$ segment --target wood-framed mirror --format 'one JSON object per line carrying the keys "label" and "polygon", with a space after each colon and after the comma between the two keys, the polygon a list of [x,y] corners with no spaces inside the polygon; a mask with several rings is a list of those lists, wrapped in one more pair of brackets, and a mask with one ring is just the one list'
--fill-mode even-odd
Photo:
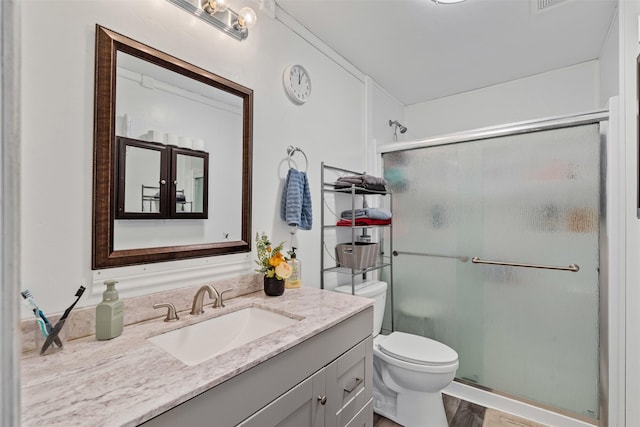
{"label": "wood-framed mirror", "polygon": [[[92,269],[97,269],[245,252],[251,252],[251,192],[253,105],[253,90],[96,24],[96,50],[94,124]],[[118,160],[118,141],[124,138],[134,141],[131,146],[166,145],[174,155],[168,167],[182,172],[172,176],[180,191],[167,192],[172,218],[128,218],[118,215],[118,188],[123,188],[119,176]],[[188,209],[208,214],[180,213]],[[207,197],[189,197],[205,191]],[[151,187],[159,184],[152,182],[142,186]],[[144,200],[143,188],[138,198]]]}

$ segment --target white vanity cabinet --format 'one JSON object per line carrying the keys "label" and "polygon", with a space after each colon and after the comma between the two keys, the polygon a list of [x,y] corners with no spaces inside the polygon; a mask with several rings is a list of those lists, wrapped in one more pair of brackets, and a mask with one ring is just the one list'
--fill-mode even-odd
{"label": "white vanity cabinet", "polygon": [[373,322],[373,307],[368,308],[242,373],[164,413],[148,421],[144,426],[186,426],[299,427],[360,427],[373,425],[372,394],[373,375],[371,326]]}
{"label": "white vanity cabinet", "polygon": [[[350,425],[373,426],[372,410],[367,413],[364,409],[371,403],[372,391],[372,338],[368,337],[324,368],[286,393],[242,423],[240,427],[264,427],[268,426],[287,427],[343,427]],[[358,414],[364,423],[354,420]],[[353,419],[356,424],[350,424]]]}

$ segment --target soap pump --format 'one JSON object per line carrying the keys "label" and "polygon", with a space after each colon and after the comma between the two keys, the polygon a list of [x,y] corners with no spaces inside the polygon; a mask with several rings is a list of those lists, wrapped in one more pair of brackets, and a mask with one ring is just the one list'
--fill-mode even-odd
{"label": "soap pump", "polygon": [[116,280],[107,280],[103,283],[108,287],[103,293],[103,301],[96,306],[96,339],[101,340],[106,340],[114,338],[122,334],[123,330],[124,312],[124,303],[119,298],[118,292],[115,288]]}
{"label": "soap pump", "polygon": [[291,257],[287,262],[291,267],[292,272],[290,277],[285,280],[285,288],[289,289],[300,288],[301,286],[301,261],[297,259],[297,256],[295,252],[296,248],[292,246],[292,250],[290,256]]}

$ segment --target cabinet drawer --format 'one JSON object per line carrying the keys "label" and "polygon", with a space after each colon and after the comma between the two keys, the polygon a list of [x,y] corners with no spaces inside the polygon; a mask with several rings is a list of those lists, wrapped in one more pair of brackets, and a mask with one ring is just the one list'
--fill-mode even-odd
{"label": "cabinet drawer", "polygon": [[347,423],[345,427],[373,427],[373,401],[371,398],[366,405]]}
{"label": "cabinet drawer", "polygon": [[345,426],[366,404],[372,398],[372,337],[368,337],[327,366],[326,372],[327,378],[327,394],[330,398],[327,403],[327,421],[331,420],[327,425]]}

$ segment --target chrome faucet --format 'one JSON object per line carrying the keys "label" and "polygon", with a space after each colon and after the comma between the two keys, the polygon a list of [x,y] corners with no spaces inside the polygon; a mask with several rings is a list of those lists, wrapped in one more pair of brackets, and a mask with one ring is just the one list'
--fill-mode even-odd
{"label": "chrome faucet", "polygon": [[213,286],[209,285],[203,285],[197,292],[194,298],[192,306],[191,315],[198,315],[204,313],[203,307],[204,293],[208,293],[210,300],[215,298],[214,305],[215,306],[220,297],[217,291]]}

